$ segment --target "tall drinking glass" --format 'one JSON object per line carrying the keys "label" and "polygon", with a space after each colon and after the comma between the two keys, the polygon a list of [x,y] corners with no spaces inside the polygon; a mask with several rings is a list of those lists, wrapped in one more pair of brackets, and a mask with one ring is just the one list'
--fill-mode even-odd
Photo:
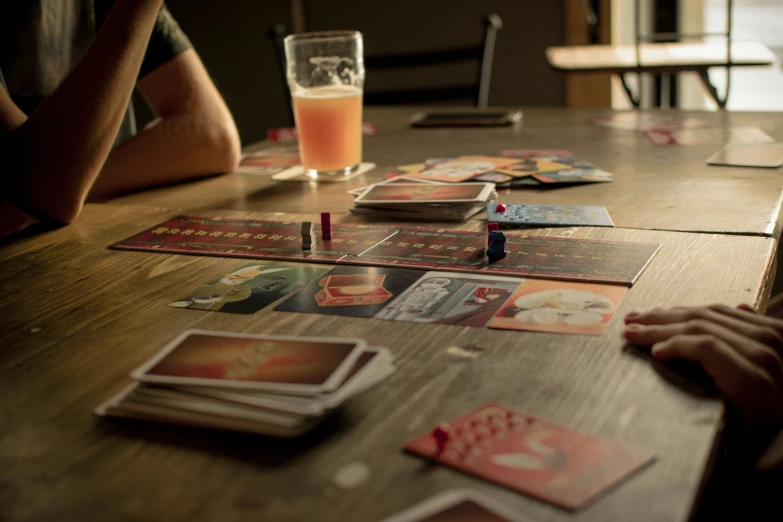
{"label": "tall drinking glass", "polygon": [[335,31],[331,32],[305,33],[289,35],[284,40],[286,57],[287,79],[291,94],[298,136],[301,161],[307,175],[316,179],[321,176],[348,175],[360,165],[362,158],[362,98],[365,73],[363,55],[363,42],[361,33],[356,31]]}

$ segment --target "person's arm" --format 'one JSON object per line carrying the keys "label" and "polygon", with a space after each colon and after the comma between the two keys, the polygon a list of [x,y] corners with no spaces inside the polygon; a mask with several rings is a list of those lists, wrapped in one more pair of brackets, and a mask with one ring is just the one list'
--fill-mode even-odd
{"label": "person's arm", "polygon": [[158,117],[154,122],[112,151],[89,196],[89,200],[101,200],[150,186],[172,183],[234,170],[240,158],[240,140],[231,115],[195,51],[188,49],[140,79],[138,86]]}
{"label": "person's arm", "polygon": [[162,0],[116,0],[94,42],[74,69],[52,95],[28,116],[15,105],[6,91],[0,86],[0,158],[3,168],[0,178],[0,194],[22,210],[39,219],[67,224],[76,218],[91,187],[110,152],[127,107]]}

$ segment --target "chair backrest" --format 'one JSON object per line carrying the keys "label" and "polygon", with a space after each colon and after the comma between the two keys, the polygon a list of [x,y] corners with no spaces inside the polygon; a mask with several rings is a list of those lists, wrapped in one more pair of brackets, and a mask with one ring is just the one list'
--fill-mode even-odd
{"label": "chair backrest", "polygon": [[[470,99],[476,107],[483,108],[488,106],[490,84],[497,32],[502,28],[502,20],[497,14],[489,14],[484,18],[485,30],[483,41],[477,45],[430,51],[399,54],[373,55],[365,55],[365,66],[370,82],[365,85],[364,103],[368,105],[406,105]],[[393,89],[376,89],[372,81],[374,71],[401,71],[460,62],[475,62],[477,66],[475,79],[471,82],[433,87],[416,87]],[[286,28],[281,24],[274,24],[270,30],[269,34],[282,65],[283,72],[282,79],[285,84],[285,61],[283,43]]]}

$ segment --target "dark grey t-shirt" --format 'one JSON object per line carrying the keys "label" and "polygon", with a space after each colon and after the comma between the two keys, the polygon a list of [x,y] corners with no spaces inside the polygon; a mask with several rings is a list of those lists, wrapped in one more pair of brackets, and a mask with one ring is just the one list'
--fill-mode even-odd
{"label": "dark grey t-shirt", "polygon": [[[0,82],[8,91],[12,99],[23,112],[30,114],[38,104],[55,90],[80,59],[91,43],[113,4],[115,0],[5,0],[0,7]],[[139,76],[143,77],[190,47],[189,41],[164,4],[159,12]],[[129,106],[115,143],[120,143],[135,133],[135,123],[132,106]]]}

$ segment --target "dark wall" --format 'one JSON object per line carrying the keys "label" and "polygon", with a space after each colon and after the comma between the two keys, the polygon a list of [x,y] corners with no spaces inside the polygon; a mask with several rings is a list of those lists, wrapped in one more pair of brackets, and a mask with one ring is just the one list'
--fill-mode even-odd
{"label": "dark wall", "polygon": [[[502,18],[504,26],[498,35],[490,99],[491,105],[530,106],[555,106],[564,104],[564,78],[547,66],[544,51],[546,47],[564,44],[564,14],[562,1],[514,0],[305,0],[307,30],[338,29],[358,29],[364,33],[366,54],[378,54],[426,49],[430,50],[481,41],[483,32],[482,17],[492,11]],[[290,6],[287,0],[167,0],[168,6],[193,43],[234,115],[245,145],[264,138],[266,129],[287,125],[288,98],[267,32],[273,22],[282,22],[290,27]],[[437,81],[472,72],[454,65],[413,78],[420,81]],[[406,82],[405,78],[395,73],[383,79],[383,83]]]}

